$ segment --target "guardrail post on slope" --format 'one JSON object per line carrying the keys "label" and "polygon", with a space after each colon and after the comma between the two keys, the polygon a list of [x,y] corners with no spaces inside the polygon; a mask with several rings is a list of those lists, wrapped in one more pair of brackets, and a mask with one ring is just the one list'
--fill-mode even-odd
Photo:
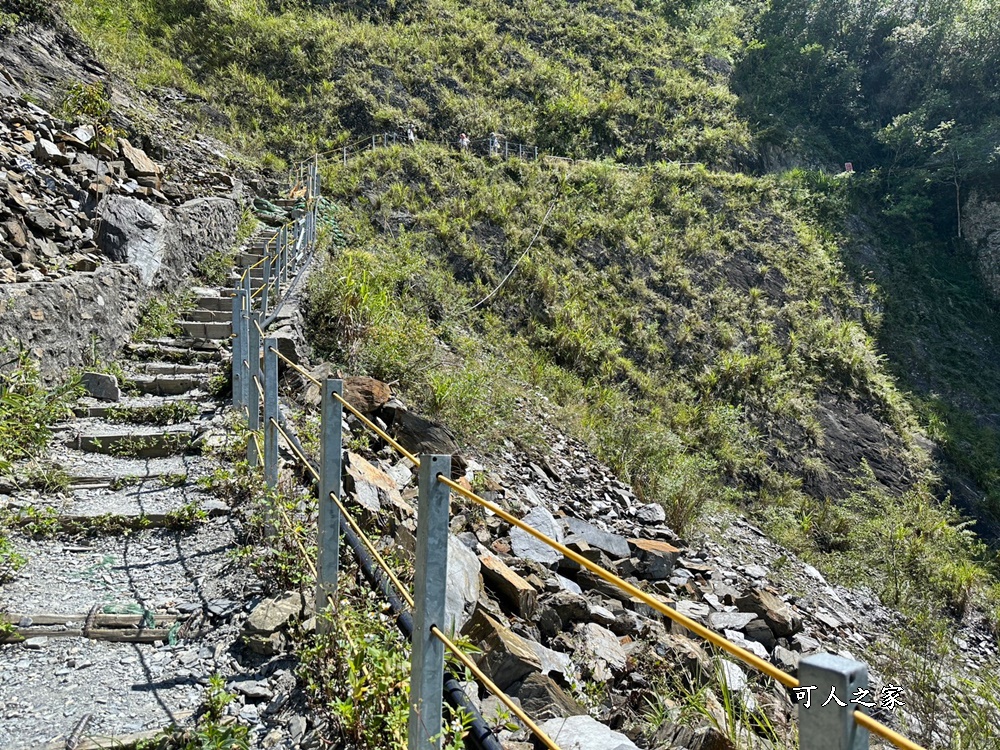
{"label": "guardrail post on slope", "polygon": [[[339,561],[340,519],[339,505],[331,499],[331,495],[342,500],[341,478],[342,466],[342,430],[343,410],[341,402],[334,395],[343,396],[343,380],[327,378],[321,387],[321,460],[319,490],[318,535],[318,576],[316,594],[316,612],[321,613],[331,605],[336,605]],[[330,621],[321,617],[318,621],[321,632],[327,632]]]}
{"label": "guardrail post on slope", "polygon": [[272,274],[274,282],[274,290],[275,304],[277,304],[280,294],[282,262],[284,227],[282,227],[278,230],[276,242],[275,261]]}
{"label": "guardrail post on slope", "polygon": [[868,691],[868,670],[864,663],[829,654],[821,653],[801,659],[798,672],[800,687],[793,689],[798,701],[800,750],[869,750],[869,732],[855,723],[854,708],[861,710],[865,702],[875,704]]}
{"label": "guardrail post on slope", "polygon": [[417,533],[414,590],[414,627],[413,631],[408,750],[440,750],[442,742],[442,710],[444,663],[444,645],[430,632],[433,625],[445,631],[445,608],[446,596],[450,490],[436,479],[438,475],[451,476],[451,455],[420,455]]}
{"label": "guardrail post on slope", "polygon": [[[249,363],[248,382],[248,426],[251,432],[255,433],[260,430],[260,393],[254,380],[263,383],[260,361],[260,355],[261,339],[259,326],[261,315],[257,312],[251,312],[249,318],[248,329],[248,355],[247,359]],[[256,440],[251,437],[247,444],[247,460],[251,467],[258,466],[261,458],[258,453]]]}
{"label": "guardrail post on slope", "polygon": [[269,289],[272,273],[272,265],[269,247],[265,247],[265,256],[262,279],[261,304],[261,312],[262,316],[266,316],[268,308],[269,295],[270,291]]}
{"label": "guardrail post on slope", "polygon": [[234,407],[241,408],[244,404],[245,389],[244,385],[245,373],[243,367],[243,362],[245,358],[243,350],[245,343],[245,330],[244,321],[247,296],[244,290],[237,288],[232,299],[232,371],[233,393],[232,399]]}
{"label": "guardrail post on slope", "polygon": [[278,480],[278,431],[277,427],[278,411],[278,372],[277,339],[271,337],[264,339],[264,406],[263,410],[264,420],[264,477],[266,486],[270,489],[276,488]]}
{"label": "guardrail post on slope", "polygon": [[283,254],[281,266],[281,281],[287,283],[289,276],[289,267],[291,255],[290,251],[292,238],[288,230],[289,225],[285,224],[282,228],[282,254]]}

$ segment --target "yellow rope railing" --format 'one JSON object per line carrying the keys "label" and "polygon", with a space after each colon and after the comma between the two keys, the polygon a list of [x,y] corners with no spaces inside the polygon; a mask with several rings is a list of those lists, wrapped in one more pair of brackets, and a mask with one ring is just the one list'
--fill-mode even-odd
{"label": "yellow rope railing", "polygon": [[[494,503],[483,498],[449,478],[439,475],[437,480],[463,497],[489,510],[506,522],[518,528],[551,547],[570,560],[727,653],[789,688],[797,688],[800,684],[797,679],[753,653],[736,645],[724,637],[668,606],[654,597],[525,523]],[[855,723],[903,750],[925,750],[921,747],[858,709],[853,714]],[[339,402],[381,439],[419,468],[420,460],[338,394],[333,394]],[[321,385],[321,381],[272,347],[272,351],[289,366],[313,384]],[[370,550],[375,553],[374,546],[355,524],[340,502],[334,497],[351,526]],[[379,555],[379,565],[390,577],[412,607],[412,599]],[[544,735],[535,734],[547,747],[556,747],[547,743]],[[496,696],[507,705],[501,690]]]}

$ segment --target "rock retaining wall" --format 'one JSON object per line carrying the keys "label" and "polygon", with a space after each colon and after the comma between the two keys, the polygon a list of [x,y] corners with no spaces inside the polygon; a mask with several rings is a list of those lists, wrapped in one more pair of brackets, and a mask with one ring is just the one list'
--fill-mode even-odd
{"label": "rock retaining wall", "polygon": [[29,348],[40,362],[43,374],[49,380],[57,379],[68,368],[92,362],[97,358],[107,361],[128,341],[137,324],[140,301],[145,298],[138,270],[133,266],[122,264],[106,264],[92,272],[76,274],[48,282],[8,284],[0,285],[0,341],[6,344],[20,343]]}

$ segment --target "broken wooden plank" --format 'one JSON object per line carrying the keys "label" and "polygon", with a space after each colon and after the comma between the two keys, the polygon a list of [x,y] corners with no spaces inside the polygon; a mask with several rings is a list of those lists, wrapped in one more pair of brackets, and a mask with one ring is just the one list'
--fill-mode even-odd
{"label": "broken wooden plank", "polygon": [[[75,746],[75,750],[135,750],[143,742],[158,738],[172,727],[163,728],[120,735],[89,735]],[[42,746],[41,750],[67,750],[68,742],[73,736],[69,738],[56,740]],[[171,712],[174,723],[172,726],[176,726],[193,716],[195,712],[190,710]]]}
{"label": "broken wooden plank", "polygon": [[[13,625],[26,619],[31,621],[31,626],[41,626],[64,625],[72,623],[83,623],[87,621],[89,614],[79,614],[69,615],[42,613],[36,614],[4,613],[1,617]],[[113,614],[99,613],[94,616],[93,627],[116,627],[139,626],[146,616],[145,614]],[[169,624],[187,619],[190,615],[186,614],[163,614],[151,613],[155,624],[160,625]]]}
{"label": "broken wooden plank", "polygon": [[75,637],[84,637],[94,640],[129,643],[152,643],[156,641],[167,641],[170,633],[170,628],[128,629],[98,628],[87,631],[83,629],[74,629],[54,630],[43,627],[28,627],[26,628],[17,628],[14,633],[7,635],[0,635],[0,642],[18,642],[24,639],[41,636],[46,636],[52,638]]}
{"label": "broken wooden plank", "polygon": [[[118,530],[139,530],[151,528],[174,528],[183,527],[196,522],[188,519],[184,512],[162,513],[153,512],[133,515],[106,514],[102,515],[58,514],[51,522],[52,532],[73,533],[80,533],[92,530],[111,532]],[[203,509],[208,519],[230,514],[228,509],[216,504]],[[18,527],[29,526],[37,521],[29,516],[9,518],[8,525]]]}
{"label": "broken wooden plank", "polygon": [[492,585],[515,606],[520,616],[526,619],[533,619],[537,604],[537,591],[525,579],[506,565],[500,558],[490,554],[482,554],[480,558],[483,575],[487,582]]}

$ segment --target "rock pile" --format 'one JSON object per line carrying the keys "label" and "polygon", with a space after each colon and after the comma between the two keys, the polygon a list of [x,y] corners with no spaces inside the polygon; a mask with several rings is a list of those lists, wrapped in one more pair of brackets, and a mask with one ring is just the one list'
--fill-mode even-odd
{"label": "rock pile", "polygon": [[74,127],[22,97],[0,98],[0,237],[4,244],[0,267],[0,283],[50,281],[76,271],[92,271],[106,259],[100,236],[99,205],[112,196],[129,196],[151,204],[178,205],[193,198],[192,194],[164,179],[164,169],[126,139],[119,137],[112,143],[99,140],[92,125]]}
{"label": "rock pile", "polygon": [[[654,737],[642,736],[643,712],[674,678],[694,691],[705,685],[718,695],[723,686],[751,713],[766,704],[780,731],[791,723],[794,710],[791,694],[767,689],[750,668],[734,661],[714,659],[709,645],[652,609],[485,510],[453,497],[451,546],[459,549],[449,555],[449,607],[459,631],[482,650],[477,660],[486,673],[533,716],[559,732],[562,747],[618,747],[693,748],[730,747],[709,726],[698,729],[666,725]],[[865,661],[869,647],[898,622],[898,616],[869,592],[830,585],[818,571],[766,539],[762,532],[738,517],[719,519],[727,527],[717,542],[709,538],[688,545],[666,526],[662,507],[642,503],[580,444],[546,425],[551,452],[530,458],[514,452],[463,461],[465,477],[484,496],[665,604],[794,676],[801,658],[821,650]],[[365,457],[349,453],[346,489],[361,513],[405,551],[414,548],[416,477],[411,464],[384,446]],[[404,408],[380,383],[354,377],[349,389],[359,407],[390,430]],[[438,425],[423,434],[423,449],[447,453],[454,445]],[[981,660],[995,658],[995,644],[985,637],[976,640]],[[350,415],[344,427],[359,437],[364,428]],[[721,727],[726,725],[722,706],[707,700]],[[871,683],[877,690],[882,677],[872,668]],[[525,738],[522,732],[503,736],[514,743]]]}

